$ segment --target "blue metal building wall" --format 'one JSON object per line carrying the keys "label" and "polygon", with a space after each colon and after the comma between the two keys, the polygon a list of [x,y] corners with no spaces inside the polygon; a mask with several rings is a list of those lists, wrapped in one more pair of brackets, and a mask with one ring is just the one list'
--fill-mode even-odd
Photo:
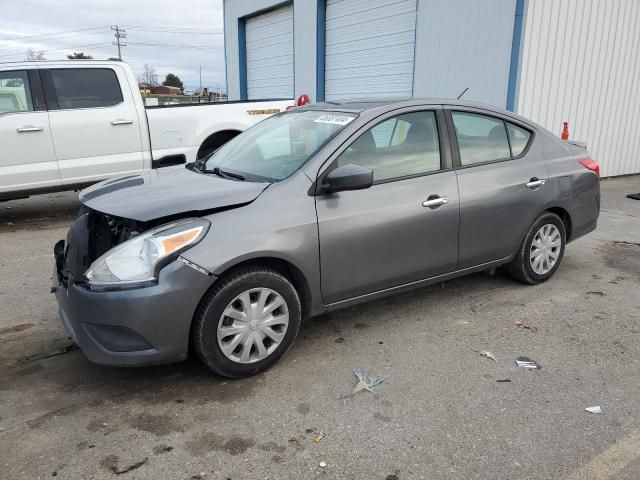
{"label": "blue metal building wall", "polygon": [[[524,22],[527,4],[526,0],[416,0],[417,4],[412,92],[413,96],[454,98],[467,87],[470,87],[464,98],[512,108],[517,104]],[[326,85],[326,0],[294,0],[294,96],[305,92],[314,101],[324,101]],[[241,78],[247,67],[240,62],[246,61],[246,52],[241,45],[242,29],[240,19],[282,5],[283,0],[224,0],[225,22],[225,46],[229,99],[243,99],[242,90],[246,88],[246,78]],[[364,90],[359,97],[371,96]],[[351,0],[342,0],[348,6]]]}
{"label": "blue metal building wall", "polygon": [[456,98],[465,88],[470,87],[463,98],[506,107],[516,6],[516,0],[485,0],[479,1],[457,0],[419,0],[416,39],[416,51],[414,85],[414,96]]}

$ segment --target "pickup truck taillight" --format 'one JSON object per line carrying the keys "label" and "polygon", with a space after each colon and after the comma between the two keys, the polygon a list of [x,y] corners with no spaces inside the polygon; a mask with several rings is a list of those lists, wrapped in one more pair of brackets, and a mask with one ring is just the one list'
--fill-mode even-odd
{"label": "pickup truck taillight", "polygon": [[301,94],[297,99],[295,104],[288,107],[287,106],[287,110],[289,110],[294,109],[294,108],[303,106],[310,103],[310,99],[308,95],[306,94]]}
{"label": "pickup truck taillight", "polygon": [[583,159],[579,160],[580,164],[586,168],[592,171],[600,178],[600,168],[598,163],[594,160],[588,157],[588,158]]}

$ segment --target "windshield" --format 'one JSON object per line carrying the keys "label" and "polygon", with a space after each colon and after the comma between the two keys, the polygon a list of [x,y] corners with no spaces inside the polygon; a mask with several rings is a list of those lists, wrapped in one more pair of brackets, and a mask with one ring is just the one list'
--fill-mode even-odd
{"label": "windshield", "polygon": [[298,169],[324,144],[353,120],[355,115],[342,112],[318,111],[295,111],[271,117],[257,124],[224,145],[205,161],[202,171],[226,174],[227,176],[241,180],[274,182],[286,178]]}

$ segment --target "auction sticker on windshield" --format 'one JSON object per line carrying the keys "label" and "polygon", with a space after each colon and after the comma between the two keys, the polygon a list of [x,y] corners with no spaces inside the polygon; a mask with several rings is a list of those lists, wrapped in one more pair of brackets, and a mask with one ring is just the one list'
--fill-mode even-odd
{"label": "auction sticker on windshield", "polygon": [[323,114],[314,121],[316,123],[326,123],[340,125],[346,125],[355,118],[350,116],[331,114],[327,113]]}

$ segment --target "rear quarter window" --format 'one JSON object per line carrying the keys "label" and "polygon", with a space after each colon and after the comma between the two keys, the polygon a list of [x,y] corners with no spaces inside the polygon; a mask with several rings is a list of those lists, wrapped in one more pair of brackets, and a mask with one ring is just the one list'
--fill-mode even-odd
{"label": "rear quarter window", "polygon": [[531,137],[531,133],[527,130],[523,128],[517,126],[511,123],[507,122],[507,128],[512,154],[513,157],[517,157],[523,153],[527,146]]}

